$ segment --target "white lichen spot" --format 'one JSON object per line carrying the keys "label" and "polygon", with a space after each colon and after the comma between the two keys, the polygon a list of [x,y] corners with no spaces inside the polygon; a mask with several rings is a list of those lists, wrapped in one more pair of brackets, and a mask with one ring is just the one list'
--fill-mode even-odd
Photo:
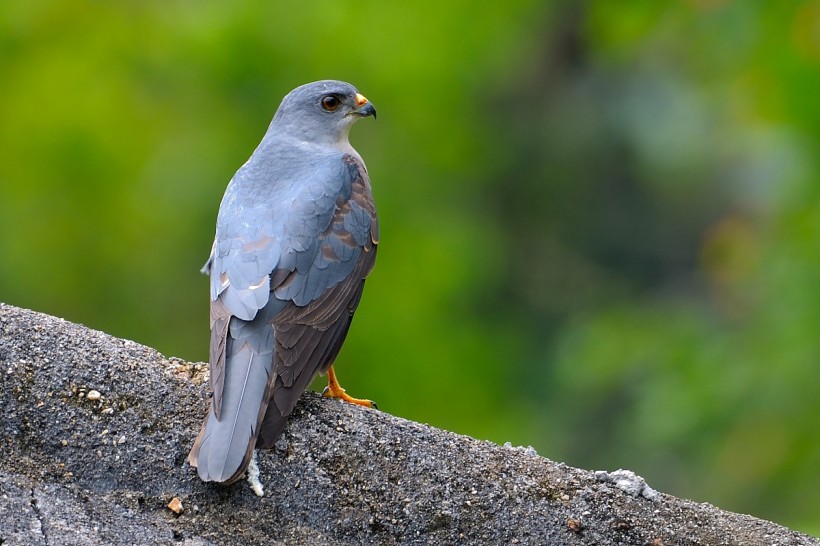
{"label": "white lichen spot", "polygon": [[628,470],[620,469],[614,472],[600,471],[595,471],[595,478],[600,482],[610,483],[619,489],[636,498],[641,496],[651,501],[655,501],[659,499],[659,493],[648,485],[644,479],[633,472]]}
{"label": "white lichen spot", "polygon": [[532,456],[538,456],[537,451],[531,445],[525,446],[527,447],[521,446],[513,446],[511,442],[508,441],[503,444],[504,448],[517,450],[519,451],[523,451],[525,455]]}

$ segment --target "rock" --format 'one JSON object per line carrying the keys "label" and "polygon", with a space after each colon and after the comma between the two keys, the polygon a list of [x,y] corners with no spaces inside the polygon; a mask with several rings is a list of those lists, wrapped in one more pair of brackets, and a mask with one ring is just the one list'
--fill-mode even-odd
{"label": "rock", "polygon": [[175,497],[168,503],[167,508],[173,512],[178,515],[183,514],[184,510],[181,500],[177,497]]}
{"label": "rock", "polygon": [[86,395],[87,400],[96,401],[100,400],[102,396],[100,392],[96,390],[90,390]]}
{"label": "rock", "polygon": [[[259,476],[265,495],[259,498],[244,479],[229,486],[201,482],[185,461],[208,402],[203,365],[166,358],[149,348],[49,316],[0,304],[0,501],[0,545],[151,544],[561,544],[818,545],[817,540],[769,522],[657,493],[630,471],[594,473],[551,461],[526,448],[503,447],[307,393],[297,406],[283,439],[271,450],[258,451]],[[106,385],[104,402],[90,401],[91,385]],[[176,498],[180,514],[168,504]]]}

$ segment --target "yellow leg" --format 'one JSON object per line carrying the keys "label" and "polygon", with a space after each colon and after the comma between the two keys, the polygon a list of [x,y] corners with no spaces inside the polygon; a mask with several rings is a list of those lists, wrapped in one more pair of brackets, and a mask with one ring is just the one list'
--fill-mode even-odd
{"label": "yellow leg", "polygon": [[322,394],[324,397],[337,398],[353,404],[359,405],[372,408],[377,408],[376,404],[370,400],[354,398],[348,395],[345,390],[341,386],[337,380],[333,366],[331,366],[328,371],[328,386],[324,389]]}

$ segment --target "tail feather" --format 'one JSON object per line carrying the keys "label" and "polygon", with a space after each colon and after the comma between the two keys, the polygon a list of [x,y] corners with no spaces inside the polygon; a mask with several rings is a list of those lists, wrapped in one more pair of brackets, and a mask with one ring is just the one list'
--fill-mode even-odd
{"label": "tail feather", "polygon": [[268,404],[275,379],[273,370],[274,332],[271,324],[256,324],[256,329],[241,341],[228,336],[224,375],[224,385],[221,400],[221,410],[217,416],[213,399],[206,419],[188,458],[190,464],[197,467],[198,474],[203,481],[234,482],[248,466]]}

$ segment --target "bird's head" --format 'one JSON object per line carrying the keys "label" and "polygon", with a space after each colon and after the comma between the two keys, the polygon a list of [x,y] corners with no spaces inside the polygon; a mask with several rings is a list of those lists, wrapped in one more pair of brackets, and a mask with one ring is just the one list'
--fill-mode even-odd
{"label": "bird's head", "polygon": [[361,117],[371,116],[376,117],[376,111],[373,105],[349,83],[332,80],[324,80],[303,85],[293,90],[284,97],[272,121],[271,128],[281,134],[307,142],[335,146],[348,146],[348,134],[351,126]]}

